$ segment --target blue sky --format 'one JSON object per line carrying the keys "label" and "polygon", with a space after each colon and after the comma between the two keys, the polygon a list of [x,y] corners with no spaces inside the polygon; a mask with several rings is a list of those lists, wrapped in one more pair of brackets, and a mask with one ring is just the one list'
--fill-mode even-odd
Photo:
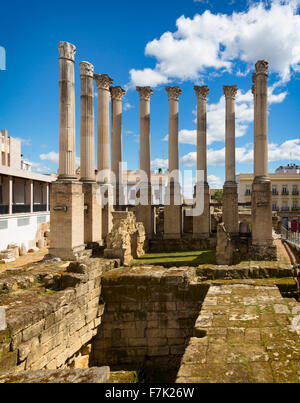
{"label": "blue sky", "polygon": [[80,131],[80,90],[79,61],[88,61],[94,64],[96,74],[108,73],[115,81],[114,85],[121,85],[128,90],[124,100],[123,129],[123,155],[129,169],[137,169],[139,165],[139,100],[135,85],[151,85],[155,91],[151,101],[151,139],[153,168],[166,167],[168,154],[168,98],[164,85],[180,85],[183,93],[180,99],[180,160],[182,169],[195,169],[195,114],[196,100],[193,84],[208,85],[210,89],[208,104],[208,172],[211,186],[222,186],[225,174],[224,165],[225,113],[222,85],[238,85],[237,110],[237,172],[253,172],[253,102],[250,90],[252,85],[251,76],[256,60],[266,58],[270,63],[270,100],[269,111],[270,173],[281,164],[300,161],[300,19],[299,12],[300,0],[261,2],[257,1],[169,0],[145,2],[139,0],[87,1],[68,0],[62,1],[14,0],[0,3],[1,22],[0,45],[6,52],[6,70],[0,70],[0,129],[8,129],[9,135],[23,139],[22,151],[25,157],[34,163],[33,169],[40,172],[53,172],[57,171],[58,133],[58,41],[69,41],[77,46],[76,63],[76,152],[79,157]]}

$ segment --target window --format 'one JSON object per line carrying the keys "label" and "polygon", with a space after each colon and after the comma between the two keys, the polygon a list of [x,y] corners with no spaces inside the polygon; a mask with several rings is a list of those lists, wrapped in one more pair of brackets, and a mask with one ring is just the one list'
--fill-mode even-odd
{"label": "window", "polygon": [[287,195],[288,194],[287,185],[283,185],[282,188],[282,194]]}
{"label": "window", "polygon": [[277,210],[277,204],[278,203],[274,202],[272,204],[272,210],[275,211]]}
{"label": "window", "polygon": [[298,195],[299,194],[297,185],[293,185],[293,192],[292,190],[293,194],[294,195]]}
{"label": "window", "polygon": [[246,196],[251,195],[251,189],[250,185],[246,185],[246,191],[245,195],[248,195]]}
{"label": "window", "polygon": [[30,218],[19,218],[17,221],[17,225],[20,227],[21,226],[26,226],[30,224]]}
{"label": "window", "polygon": [[274,185],[272,187],[272,194],[274,195],[278,195],[277,187],[278,186]]}
{"label": "window", "polygon": [[8,228],[8,220],[0,220],[0,230],[3,230]]}

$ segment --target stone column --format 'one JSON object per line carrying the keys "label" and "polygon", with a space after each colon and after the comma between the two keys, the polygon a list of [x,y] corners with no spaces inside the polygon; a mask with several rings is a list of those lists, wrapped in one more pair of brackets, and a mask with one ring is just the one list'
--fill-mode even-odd
{"label": "stone column", "polygon": [[106,74],[100,74],[102,75],[95,74],[94,76],[96,83],[98,91],[98,171],[110,169],[110,132],[109,109],[110,89],[110,85],[113,84],[114,80]]}
{"label": "stone column", "polygon": [[112,171],[115,177],[115,192],[116,196],[115,205],[119,210],[120,204],[124,199],[121,194],[122,188],[122,126],[122,99],[126,92],[121,86],[117,86],[115,87],[111,87],[110,89],[112,104],[112,118],[111,141],[111,163]]}
{"label": "stone column", "polygon": [[9,176],[8,179],[8,206],[9,214],[11,215],[13,212],[13,180],[12,176]]}
{"label": "stone column", "polygon": [[238,199],[237,184],[236,182],[235,161],[235,99],[237,92],[237,86],[225,86],[223,87],[226,103],[226,150],[225,155],[226,177],[226,181],[223,188],[223,220],[227,231],[233,235],[237,235],[239,231]]}
{"label": "stone column", "polygon": [[[203,215],[193,217],[193,238],[200,239],[208,238],[210,235],[210,197],[209,186],[207,182],[207,96],[209,93],[209,88],[206,86],[195,86],[194,88],[197,98],[197,172],[197,178],[196,191],[203,191],[204,197]],[[201,179],[200,176],[202,172],[204,183],[201,183]]]}
{"label": "stone column", "polygon": [[181,191],[179,181],[179,176],[177,171],[179,170],[179,149],[178,145],[179,129],[179,98],[182,92],[179,87],[166,87],[166,91],[168,92],[169,102],[169,172],[170,178],[169,178],[165,201],[169,202],[169,205],[165,205],[164,212],[164,239],[180,239],[182,231],[182,207],[180,202],[181,196]]}
{"label": "stone column", "polygon": [[95,161],[94,116],[94,79],[93,81],[94,66],[87,62],[80,62],[81,92],[81,126],[80,149],[80,173],[82,182],[95,182]]}
{"label": "stone column", "polygon": [[74,71],[75,45],[65,42],[60,42],[59,47],[60,57],[59,61],[60,65],[59,79],[60,85],[59,105],[60,103],[59,123],[59,180],[52,184],[52,188],[50,198],[51,209],[50,214],[50,226],[51,228],[49,253],[66,260],[74,260],[81,256],[85,248],[84,241],[84,197],[82,191],[82,183],[78,182],[75,171],[75,104]]}
{"label": "stone column", "polygon": [[150,125],[150,101],[153,91],[150,87],[136,87],[140,98],[140,176],[141,180],[140,187],[140,195],[143,196],[143,195],[147,196],[148,201],[148,205],[138,204],[135,209],[138,222],[143,222],[147,237],[150,238],[154,235],[154,210],[152,207],[152,197],[151,174],[151,148]]}
{"label": "stone column", "polygon": [[75,96],[75,80],[74,65],[76,49],[75,46],[67,42],[60,42],[59,47],[60,58],[59,59],[59,90],[60,94],[59,99],[59,179],[70,180],[76,179],[75,166]]}
{"label": "stone column", "polygon": [[83,182],[83,188],[85,209],[84,220],[84,241],[90,248],[94,248],[100,243],[102,235],[102,225],[101,221],[102,213],[101,205],[99,201],[99,186],[96,182],[95,173],[95,144],[94,121],[94,81],[93,76],[94,70],[94,66],[87,62],[80,62],[81,86],[81,151],[80,155],[81,159],[80,165],[81,177],[81,182]]}
{"label": "stone column", "polygon": [[256,73],[253,77],[254,85],[252,90],[254,94],[255,105],[254,126],[254,146],[255,158],[254,156],[255,165],[254,170],[255,176],[252,188],[252,241],[251,256],[253,260],[268,260],[276,258],[276,249],[273,244],[272,231],[272,208],[271,185],[268,172],[268,71],[269,63],[264,60],[260,60],[255,64]]}
{"label": "stone column", "polygon": [[4,158],[3,161],[2,160],[2,157],[0,160],[0,164],[4,163],[3,164],[4,166],[8,166],[8,147],[9,149],[8,142],[8,134],[7,130],[1,130],[1,134],[3,135],[4,154]]}
{"label": "stone column", "polygon": [[[109,103],[110,97],[110,86],[113,82],[113,79],[106,74],[97,75],[97,73],[94,77],[97,85],[98,93],[98,172],[110,170],[110,119]],[[113,206],[109,203],[102,207],[102,237],[105,238],[111,230],[113,225],[112,220],[112,216]],[[100,181],[100,187],[106,186],[105,198],[106,196],[108,200],[113,190],[110,184],[110,176],[104,185],[104,181]]]}

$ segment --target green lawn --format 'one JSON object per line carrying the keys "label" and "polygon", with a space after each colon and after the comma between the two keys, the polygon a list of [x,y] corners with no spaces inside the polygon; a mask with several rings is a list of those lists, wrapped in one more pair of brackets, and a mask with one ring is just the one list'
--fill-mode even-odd
{"label": "green lawn", "polygon": [[215,250],[206,250],[204,251],[195,251],[177,252],[159,253],[147,254],[142,258],[133,260],[132,265],[157,265],[169,267],[176,266],[197,266],[201,264],[216,264],[216,254]]}

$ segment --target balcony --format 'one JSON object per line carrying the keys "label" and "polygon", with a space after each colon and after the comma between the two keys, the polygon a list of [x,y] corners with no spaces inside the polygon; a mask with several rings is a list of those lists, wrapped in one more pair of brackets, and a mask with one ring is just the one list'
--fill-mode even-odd
{"label": "balcony", "polygon": [[276,196],[280,194],[279,193],[277,190],[272,190],[272,195]]}
{"label": "balcony", "polygon": [[9,214],[9,205],[0,205],[0,214]]}
{"label": "balcony", "polygon": [[252,191],[248,190],[245,192],[245,196],[251,196],[251,192]]}
{"label": "balcony", "polygon": [[293,208],[292,206],[292,211],[296,212],[300,211],[300,207],[296,206],[294,206]]}
{"label": "balcony", "polygon": [[289,191],[282,191],[282,195],[287,196],[289,195]]}
{"label": "balcony", "polygon": [[290,208],[288,207],[283,207],[282,206],[281,211],[286,212],[290,211]]}
{"label": "balcony", "polygon": [[45,204],[34,204],[33,209],[34,212],[42,212],[47,211],[47,205]]}
{"label": "balcony", "polygon": [[26,213],[30,212],[30,205],[26,204],[15,204],[13,205],[12,206],[12,212],[13,214],[18,213]]}
{"label": "balcony", "polygon": [[272,210],[273,211],[279,211],[279,207],[278,206],[274,207],[273,205]]}
{"label": "balcony", "polygon": [[299,191],[297,190],[293,190],[292,195],[294,196],[298,196],[299,195]]}

